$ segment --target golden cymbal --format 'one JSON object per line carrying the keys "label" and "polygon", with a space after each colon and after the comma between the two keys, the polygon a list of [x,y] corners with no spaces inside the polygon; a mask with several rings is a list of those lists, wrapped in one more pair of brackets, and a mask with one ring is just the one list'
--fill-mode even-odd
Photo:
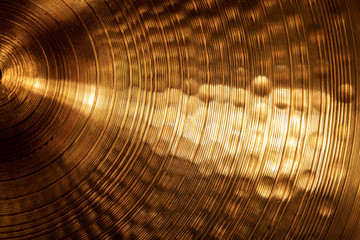
{"label": "golden cymbal", "polygon": [[359,154],[360,136],[359,85],[360,3],[355,0],[253,0],[206,0],[172,0],[166,1],[120,0],[0,0],[0,239],[360,239],[360,167]]}

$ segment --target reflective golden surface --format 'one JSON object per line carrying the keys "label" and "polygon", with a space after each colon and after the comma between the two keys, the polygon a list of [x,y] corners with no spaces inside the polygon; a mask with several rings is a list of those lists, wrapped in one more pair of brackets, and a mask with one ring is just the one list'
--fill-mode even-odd
{"label": "reflective golden surface", "polygon": [[356,0],[209,0],[205,1],[185,0],[154,1],[134,0],[0,0],[0,67],[1,71],[0,98],[0,239],[273,239],[360,239],[360,164],[359,157],[360,135],[359,85],[360,3]]}

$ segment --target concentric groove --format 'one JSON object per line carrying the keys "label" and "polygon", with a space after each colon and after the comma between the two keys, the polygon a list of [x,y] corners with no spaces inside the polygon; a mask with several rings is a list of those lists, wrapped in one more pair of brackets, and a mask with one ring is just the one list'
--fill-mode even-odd
{"label": "concentric groove", "polygon": [[194,1],[88,0],[21,0],[17,1],[1,0],[0,8],[0,239],[341,239],[358,239],[360,217],[359,164],[358,68],[360,29],[357,17],[360,6],[355,0],[342,1],[308,0],[291,1],[279,0]]}

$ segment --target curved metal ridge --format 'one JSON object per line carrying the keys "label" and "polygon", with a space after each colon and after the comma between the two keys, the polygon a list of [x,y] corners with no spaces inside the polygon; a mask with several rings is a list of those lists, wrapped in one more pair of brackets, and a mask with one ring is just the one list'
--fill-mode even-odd
{"label": "curved metal ridge", "polygon": [[358,105],[359,99],[358,71],[360,28],[358,14],[360,7],[356,0],[301,0],[297,1],[277,0],[213,0],[203,1],[185,0],[153,1],[81,0],[0,0],[0,239],[360,239],[359,115]]}

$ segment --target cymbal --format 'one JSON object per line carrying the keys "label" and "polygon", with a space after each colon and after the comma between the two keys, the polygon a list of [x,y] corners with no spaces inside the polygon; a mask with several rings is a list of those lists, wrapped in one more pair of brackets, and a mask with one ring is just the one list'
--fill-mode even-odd
{"label": "cymbal", "polygon": [[134,0],[67,0],[0,0],[0,239],[360,239],[360,172],[359,150],[360,138],[359,83],[360,3],[355,0],[293,0],[209,0],[205,1],[185,0],[152,1]]}

